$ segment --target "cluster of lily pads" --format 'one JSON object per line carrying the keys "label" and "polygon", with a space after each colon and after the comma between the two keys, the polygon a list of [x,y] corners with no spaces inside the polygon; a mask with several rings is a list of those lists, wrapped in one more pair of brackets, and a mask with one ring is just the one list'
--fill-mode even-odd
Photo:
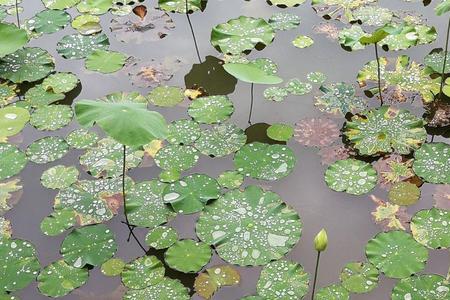
{"label": "cluster of lily pads", "polygon": [[[206,9],[205,0],[159,0],[158,9],[149,8],[139,1],[83,0],[41,0],[47,9],[20,23],[20,1],[0,0],[0,216],[0,299],[17,299],[16,293],[36,280],[40,294],[50,297],[62,297],[85,284],[93,267],[98,267],[105,276],[118,276],[127,290],[122,299],[189,299],[194,292],[208,300],[222,287],[240,284],[240,274],[234,266],[262,266],[255,294],[241,299],[303,299],[310,290],[310,276],[300,264],[284,257],[300,241],[303,225],[299,214],[277,194],[254,184],[243,186],[245,178],[273,181],[289,176],[298,159],[287,143],[292,139],[304,146],[319,148],[325,166],[324,179],[330,190],[356,195],[367,195],[378,185],[388,191],[388,201],[370,195],[376,206],[372,218],[384,229],[365,245],[366,261],[350,262],[343,267],[338,283],[320,288],[313,299],[346,300],[353,293],[367,293],[376,288],[381,274],[398,280],[392,292],[392,299],[450,299],[450,277],[423,273],[430,249],[448,249],[450,245],[450,187],[450,145],[444,142],[428,142],[428,132],[450,126],[450,83],[447,79],[450,69],[445,50],[434,50],[419,64],[403,54],[393,59],[381,57],[364,65],[356,77],[359,87],[344,82],[328,83],[326,75],[319,72],[308,73],[305,83],[293,77],[283,85],[275,63],[269,58],[247,59],[250,52],[270,46],[279,30],[294,30],[302,21],[295,14],[280,12],[267,19],[242,16],[214,26],[211,33],[211,44],[222,56],[217,67],[230,77],[251,84],[250,127],[245,130],[229,121],[235,109],[231,96],[200,85],[183,88],[161,84],[171,78],[160,68],[146,66],[127,74],[158,84],[145,96],[135,92],[116,92],[94,100],[76,100],[73,106],[65,104],[81,85],[76,74],[56,71],[55,60],[46,50],[27,45],[29,41],[62,30],[70,24],[78,33],[64,36],[57,44],[57,53],[65,59],[84,60],[87,71],[113,73],[134,65],[134,58],[110,49],[109,39],[100,26],[100,16],[107,13],[116,15],[111,23],[112,33],[121,41],[128,42],[126,34],[132,30],[130,39],[142,43],[153,28],[158,28],[158,39],[165,38],[174,25],[169,13],[187,14]],[[368,44],[379,44],[389,52],[434,42],[437,31],[418,16],[380,7],[375,0],[312,0],[312,8],[327,20],[348,25],[339,32],[339,43],[347,50],[363,49]],[[62,257],[46,266],[41,266],[36,250],[31,242],[16,237],[8,219],[2,216],[20,200],[23,187],[19,174],[29,164],[45,164],[59,160],[75,149],[82,152],[77,166],[60,163],[45,170],[40,177],[42,186],[58,192],[52,201],[53,211],[41,221],[41,234],[51,237],[66,234],[59,250]],[[263,136],[251,141],[246,133],[260,124],[251,123],[254,84],[268,85],[263,97],[279,103],[289,96],[300,96],[315,92],[314,105],[325,117],[304,118],[295,124],[275,123],[264,127]],[[127,262],[117,256],[118,242],[113,231],[103,223],[114,218],[122,218],[133,240],[143,249],[143,255]],[[212,159],[233,155],[234,168],[215,176],[189,172],[203,156]],[[422,183],[437,184],[436,207],[420,210],[410,217],[406,208],[420,201]],[[166,224],[178,215],[197,214],[194,239],[180,239],[176,229]],[[165,118],[151,107],[175,107],[187,99],[191,100],[187,109],[187,117],[167,124]],[[159,177],[138,183],[126,174],[128,170],[145,166],[154,163],[160,170]],[[47,135],[34,141],[24,149],[19,146],[21,133],[27,126]],[[168,269],[196,274],[194,287],[187,287],[169,275]],[[304,0],[269,0],[268,4],[283,8],[291,8],[303,4]],[[300,35],[291,43],[298,48],[313,46],[313,39]],[[58,131],[75,120],[80,126],[64,136]],[[436,12],[440,15],[450,12],[450,0],[437,5]],[[146,240],[140,241],[133,231],[135,227],[147,228]],[[224,265],[208,266],[214,253],[224,260]],[[427,112],[421,118],[409,107],[414,103]],[[368,97],[390,100],[377,108],[378,102],[358,94],[363,90]],[[4,21],[8,13],[17,17],[17,25]],[[66,10],[74,7],[79,14],[73,19]],[[80,172],[90,174],[90,180],[81,179]],[[385,28],[380,33],[373,26]],[[156,250],[165,253],[157,258]],[[91,130],[96,125],[102,132]]]}

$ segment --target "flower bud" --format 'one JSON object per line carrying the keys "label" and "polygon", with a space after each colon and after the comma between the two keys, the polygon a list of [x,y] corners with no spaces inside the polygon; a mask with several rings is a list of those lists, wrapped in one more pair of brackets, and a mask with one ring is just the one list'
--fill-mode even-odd
{"label": "flower bud", "polygon": [[325,251],[327,247],[328,243],[328,238],[325,229],[322,229],[316,236],[314,240],[314,245],[316,250],[320,252]]}

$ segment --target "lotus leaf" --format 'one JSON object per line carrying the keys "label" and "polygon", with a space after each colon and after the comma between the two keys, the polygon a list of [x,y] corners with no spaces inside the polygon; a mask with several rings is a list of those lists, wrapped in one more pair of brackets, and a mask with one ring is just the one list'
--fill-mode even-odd
{"label": "lotus leaf", "polygon": [[82,128],[83,129],[78,129],[71,132],[67,135],[66,140],[69,145],[73,148],[78,149],[86,149],[94,146],[98,140],[98,137],[96,133],[87,130]]}
{"label": "lotus leaf", "polygon": [[392,11],[387,8],[375,6],[362,6],[355,10],[353,14],[354,20],[358,20],[365,25],[372,26],[382,26],[389,23],[392,19],[394,15]]}
{"label": "lotus leaf", "polygon": [[86,69],[102,73],[113,73],[118,71],[123,68],[127,60],[128,56],[124,54],[119,52],[97,49],[92,52],[87,56],[85,61]]}
{"label": "lotus leaf", "polygon": [[294,133],[294,129],[289,125],[280,123],[276,123],[272,125],[267,129],[267,135],[272,139],[278,141],[285,141],[285,142],[291,139]]}
{"label": "lotus leaf", "polygon": [[[438,73],[442,73],[444,63],[445,51],[442,51],[438,52],[432,52],[426,56],[425,55],[424,61],[425,65],[430,68],[434,72]],[[450,71],[450,62],[448,59],[445,66],[444,73],[449,73]]]}
{"label": "lotus leaf", "polygon": [[350,112],[358,112],[366,108],[367,104],[364,99],[355,95],[355,89],[352,84],[348,84],[341,82],[343,83],[337,83],[327,86],[323,86],[319,89],[323,92],[323,95],[316,97],[315,106],[321,111],[334,114],[339,114],[344,115]]}
{"label": "lotus leaf", "polygon": [[4,218],[5,217],[0,217],[0,240],[3,239],[7,239],[11,238],[12,232],[10,221]]}
{"label": "lotus leaf", "polygon": [[191,145],[200,137],[202,132],[200,127],[198,123],[194,121],[185,119],[181,119],[173,122],[168,125],[168,129],[167,142],[174,144]]}
{"label": "lotus leaf", "polygon": [[48,169],[44,171],[41,177],[41,182],[44,187],[54,189],[62,189],[68,187],[77,181],[79,173],[75,166],[71,166],[67,167],[62,165],[58,165]]}
{"label": "lotus leaf", "polygon": [[216,123],[220,123],[229,119],[231,115],[234,111],[234,107],[232,101],[226,96],[210,96],[208,97],[203,97],[197,99],[191,103],[188,109],[188,114],[196,121],[200,123],[211,124]]}
{"label": "lotus leaf", "polygon": [[327,76],[321,72],[312,72],[307,74],[307,78],[311,83],[318,84],[322,85],[326,80],[327,78]]}
{"label": "lotus leaf", "polygon": [[67,93],[73,90],[79,83],[79,79],[74,74],[70,73],[55,73],[57,74],[52,74],[45,78],[42,83],[43,87],[46,91],[51,91],[54,93]]}
{"label": "lotus leaf", "polygon": [[80,0],[42,0],[42,1],[45,6],[46,7],[50,9],[61,10],[73,7],[74,6],[80,2]]}
{"label": "lotus leaf", "polygon": [[81,0],[81,2],[77,4],[77,9],[80,13],[84,13],[96,15],[100,15],[105,14],[109,10],[111,9],[113,4],[111,0]]}
{"label": "lotus leaf", "polygon": [[399,205],[406,206],[414,204],[419,200],[420,196],[420,190],[415,184],[408,182],[396,182],[391,188],[388,195],[389,201],[395,204]]}
{"label": "lotus leaf", "polygon": [[8,106],[9,107],[0,108],[0,141],[8,137],[13,136],[21,132],[27,123],[30,118],[29,112],[25,109],[20,107]]}
{"label": "lotus leaf", "polygon": [[228,63],[223,66],[226,71],[238,79],[242,81],[250,83],[263,84],[277,84],[283,82],[282,78],[275,75],[276,71],[276,64],[275,67],[272,67],[274,64],[270,59],[260,58],[253,61],[248,62],[244,63]]}
{"label": "lotus leaf", "polygon": [[54,33],[64,28],[69,22],[71,18],[70,14],[69,14],[63,10],[45,10],[38,13],[31,19],[27,21],[28,27],[34,31],[39,34],[49,34]]}
{"label": "lotus leaf", "polygon": [[282,8],[290,7],[294,7],[299,6],[299,5],[304,3],[306,0],[267,0],[268,3],[272,5],[275,5]]}
{"label": "lotus leaf", "polygon": [[446,280],[442,277],[437,275],[429,274],[422,275],[415,275],[411,277],[400,280],[395,286],[392,292],[391,299],[394,300],[404,300],[408,299],[427,300],[427,299],[440,300],[448,299],[450,295],[450,286]]}
{"label": "lotus leaf", "polygon": [[42,84],[39,84],[29,89],[25,94],[25,100],[31,107],[35,108],[44,107],[50,104],[64,99],[65,95],[61,93],[54,93],[53,91],[49,91],[45,90]]}
{"label": "lotus leaf", "polygon": [[145,239],[146,244],[155,249],[159,250],[168,248],[174,244],[178,239],[178,233],[174,228],[170,227],[162,226],[158,226],[149,231]]}
{"label": "lotus leaf", "polygon": [[131,289],[143,289],[149,286],[154,285],[163,280],[165,271],[164,264],[154,256],[143,256],[125,265],[123,270],[121,274],[122,281],[125,286]]}
{"label": "lotus leaf", "polygon": [[281,12],[273,14],[269,19],[268,22],[271,27],[275,30],[288,30],[296,28],[300,23],[301,21],[300,17],[296,15],[288,13]]}
{"label": "lotus leaf", "polygon": [[180,281],[173,279],[165,277],[164,279],[155,285],[150,286],[144,289],[136,290],[130,290],[126,292],[123,298],[125,300],[157,300],[166,299],[189,300],[190,298],[188,290]]}
{"label": "lotus leaf", "polygon": [[0,83],[0,108],[9,104],[12,103],[17,95],[17,86],[13,84],[4,83]]}
{"label": "lotus leaf", "polygon": [[438,184],[439,183],[450,183],[450,146],[445,143],[430,143],[424,145],[414,153],[415,159],[413,165],[413,169],[416,174],[422,178],[427,182]]}
{"label": "lotus leaf", "polygon": [[77,30],[80,34],[85,35],[89,35],[101,32],[102,28],[100,24],[100,17],[93,15],[88,14],[84,14],[76,17],[72,22],[72,27]]}
{"label": "lotus leaf", "polygon": [[67,59],[82,59],[87,57],[96,50],[107,50],[109,47],[109,42],[108,37],[104,34],[92,35],[88,36],[84,36],[80,34],[74,34],[65,36],[57,43],[57,50],[60,55]]}
{"label": "lotus leaf", "polygon": [[19,179],[12,179],[5,182],[0,182],[0,215],[4,214],[11,209],[12,209],[13,205],[19,201],[22,194],[22,186]]}
{"label": "lotus leaf", "polygon": [[314,300],[349,300],[350,298],[350,294],[343,286],[335,284],[319,289],[315,295],[315,296]]}
{"label": "lotus leaf", "polygon": [[230,266],[226,265],[221,265],[206,269],[206,271],[199,274],[196,278],[194,284],[194,288],[197,294],[206,299],[210,299],[216,291],[220,289],[223,286],[228,286],[237,285],[240,281],[240,275],[237,270]]}
{"label": "lotus leaf", "polygon": [[211,157],[220,157],[228,155],[237,151],[243,146],[245,145],[247,138],[243,130],[233,124],[220,124],[215,126],[210,129],[203,130],[199,139],[195,142],[195,146],[202,154],[207,155]]}
{"label": "lotus leaf", "polygon": [[394,230],[406,230],[410,221],[410,217],[406,211],[406,207],[401,207],[398,205],[389,203],[382,200],[371,194],[372,201],[373,200],[377,206],[375,211],[371,213],[376,223],[382,226],[385,231]]}
{"label": "lotus leaf", "polygon": [[211,249],[208,244],[188,239],[189,240],[181,240],[174,243],[165,253],[165,260],[168,266],[174,269],[184,273],[194,273],[199,271],[210,261],[212,254]]}
{"label": "lotus leaf", "polygon": [[236,171],[226,171],[219,175],[219,176],[217,180],[220,185],[224,188],[230,189],[234,189],[239,188],[242,184],[244,180],[244,176],[240,173]]}
{"label": "lotus leaf", "polygon": [[344,48],[345,49],[349,48],[351,51],[360,50],[365,48],[365,45],[360,42],[361,38],[366,37],[370,37],[370,35],[363,30],[360,25],[353,25],[349,28],[345,28],[340,31],[338,37],[339,42]]}
{"label": "lotus leaf", "polygon": [[311,84],[302,82],[295,78],[293,79],[292,79],[287,83],[285,87],[287,91],[291,94],[295,95],[300,96],[304,95],[308,93],[312,90],[312,88]]}
{"label": "lotus leaf", "polygon": [[76,218],[76,212],[72,210],[68,209],[59,209],[54,211],[51,215],[48,216],[43,219],[40,225],[41,232],[49,236],[56,236],[62,233],[72,227],[77,223]]}
{"label": "lotus leaf", "polygon": [[194,12],[198,10],[203,10],[203,3],[206,3],[206,1],[199,0],[158,0],[159,8],[165,11],[185,14],[186,12],[186,5],[188,9],[188,13],[190,13]]}
{"label": "lotus leaf", "polygon": [[0,143],[0,180],[6,179],[13,176],[18,174],[24,168],[27,163],[27,159],[24,153],[15,146],[10,144]]}
{"label": "lotus leaf", "polygon": [[168,144],[159,150],[156,154],[154,159],[157,166],[164,170],[173,170],[184,171],[189,169],[196,165],[199,158],[199,153],[194,147],[190,146],[179,145],[173,144]]}
{"label": "lotus leaf", "polygon": [[34,111],[30,119],[30,124],[39,130],[49,130],[54,131],[66,126],[70,123],[73,117],[73,113],[72,108],[68,105],[51,105],[41,107]]}
{"label": "lotus leaf", "polygon": [[101,100],[106,102],[123,103],[131,102],[134,103],[142,103],[147,104],[147,99],[138,92],[116,92],[109,94],[101,98]]}
{"label": "lotus leaf", "polygon": [[101,269],[102,274],[109,277],[117,276],[121,274],[125,266],[125,262],[121,259],[117,258],[111,258],[102,264]]}
{"label": "lotus leaf", "polygon": [[4,57],[6,55],[10,54],[23,47],[28,41],[28,37],[27,32],[23,29],[21,29],[14,25],[5,23],[0,23],[0,36],[2,37],[2,41],[0,45],[0,57]]}
{"label": "lotus leaf", "polygon": [[151,91],[147,96],[148,101],[153,104],[157,106],[167,107],[171,107],[175,106],[180,103],[184,100],[184,96],[183,92],[180,88],[172,86],[159,86]]}
{"label": "lotus leaf", "polygon": [[26,151],[26,155],[29,160],[38,164],[43,164],[54,161],[61,158],[67,154],[69,148],[67,142],[63,138],[55,136],[48,136],[35,141],[29,145]]}
{"label": "lotus leaf", "polygon": [[418,211],[413,217],[411,221],[411,231],[415,240],[421,244],[433,249],[450,248],[450,235],[448,234],[450,225],[450,211],[436,208],[435,208]]}
{"label": "lotus leaf", "polygon": [[306,48],[312,46],[314,43],[313,39],[307,36],[301,35],[300,35],[296,37],[292,42],[293,45],[298,48]]}
{"label": "lotus leaf", "polygon": [[286,88],[280,87],[270,87],[266,89],[265,89],[263,95],[264,93],[264,97],[268,100],[278,102],[284,101],[285,99],[289,94],[289,93]]}
{"label": "lotus leaf", "polygon": [[319,147],[319,148],[332,145],[340,136],[340,130],[337,124],[332,120],[328,118],[318,117],[320,118],[305,118],[298,121],[294,130],[294,136],[296,137],[296,141],[303,145],[310,147]]}
{"label": "lotus leaf", "polygon": [[371,291],[377,287],[379,273],[377,269],[372,264],[368,263],[357,262],[353,262],[346,265],[342,271],[340,275],[340,279],[343,287],[349,291],[355,293],[367,293]]}

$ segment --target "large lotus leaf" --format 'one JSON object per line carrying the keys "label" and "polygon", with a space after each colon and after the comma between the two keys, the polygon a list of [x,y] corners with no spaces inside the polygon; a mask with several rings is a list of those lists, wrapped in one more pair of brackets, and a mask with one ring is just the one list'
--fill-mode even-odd
{"label": "large lotus leaf", "polygon": [[34,111],[30,119],[30,124],[39,130],[49,130],[54,131],[66,126],[70,123],[73,117],[73,112],[71,106],[67,105],[50,105],[41,107]]}
{"label": "large lotus leaf", "polygon": [[69,264],[77,268],[83,268],[85,265],[98,266],[113,256],[117,249],[116,243],[114,239],[114,235],[108,227],[102,224],[92,225],[75,229],[66,237],[61,245],[60,251],[65,261]]}
{"label": "large lotus leaf", "polygon": [[306,0],[268,0],[267,2],[272,5],[275,5],[282,8],[290,7],[294,7],[299,6],[299,5],[304,3]]}
{"label": "large lotus leaf", "polygon": [[201,135],[202,131],[199,124],[193,120],[181,119],[173,122],[168,125],[168,131],[167,140],[169,143],[176,144],[190,145],[194,143]]}
{"label": "large lotus leaf", "polygon": [[0,34],[1,38],[0,49],[0,57],[10,54],[23,47],[28,41],[28,37],[27,32],[23,29],[21,29],[16,26],[12,24],[0,23]]}
{"label": "large lotus leaf", "polygon": [[308,293],[309,287],[309,274],[304,271],[303,267],[299,264],[291,261],[279,260],[270,263],[262,269],[260,276],[257,283],[257,290],[258,294],[266,299],[289,300],[294,300],[301,299]]}
{"label": "large lotus leaf", "polygon": [[349,158],[344,160],[339,160],[328,167],[325,173],[325,180],[327,184],[333,191],[344,192],[354,195],[361,195],[369,192],[376,186],[378,179],[376,170],[368,163],[358,160]]}
{"label": "large lotus leaf", "polygon": [[243,130],[233,124],[221,124],[213,127],[209,129],[203,130],[199,139],[195,142],[195,146],[202,154],[207,155],[211,157],[221,157],[238,151],[241,147],[245,145],[247,138]]}
{"label": "large lotus leaf", "polygon": [[76,268],[69,265],[63,260],[59,260],[47,266],[42,270],[37,279],[38,283],[38,288],[41,294],[51,297],[61,297],[66,295],[87,282],[89,274],[87,269],[83,268]]}
{"label": "large lotus leaf", "polygon": [[197,235],[203,241],[214,246],[221,258],[228,262],[244,266],[249,265],[263,265],[272,260],[279,259],[295,246],[300,239],[302,224],[300,218],[297,213],[283,202],[278,195],[272,192],[265,192],[257,186],[249,186],[244,191],[236,190],[231,190],[207,206],[200,215],[196,228]]}
{"label": "large lotus leaf", "polygon": [[188,13],[190,13],[203,9],[203,3],[207,3],[206,2],[205,0],[158,0],[159,8],[165,11],[171,12],[182,13],[186,13],[186,6],[187,4]]}
{"label": "large lotus leaf", "polygon": [[64,36],[57,44],[57,52],[65,58],[68,59],[80,59],[85,58],[97,49],[106,50],[109,48],[109,42],[108,37],[104,34],[92,35],[88,36],[84,36],[80,34],[75,34]]}
{"label": "large lotus leaf", "polygon": [[11,238],[12,233],[12,229],[11,224],[9,220],[3,217],[0,217],[0,240],[3,239],[7,239]]}
{"label": "large lotus leaf", "polygon": [[430,248],[434,249],[449,248],[450,246],[450,211],[436,208],[422,210],[416,213],[411,220],[411,231],[413,236],[416,241]]}
{"label": "large lotus leaf", "polygon": [[100,15],[104,14],[113,7],[113,2],[110,0],[81,0],[81,2],[77,4],[77,9],[80,13],[84,13],[96,15]]}
{"label": "large lotus leaf", "polygon": [[64,99],[65,95],[61,93],[54,93],[53,91],[49,91],[45,90],[42,84],[38,84],[28,90],[25,94],[25,100],[31,107],[36,108],[46,106],[50,104]]}
{"label": "large lotus leaf", "polygon": [[374,155],[380,153],[385,153],[396,152],[400,154],[409,154],[411,151],[419,148],[421,144],[425,142],[427,135],[425,128],[424,129],[425,121],[421,118],[417,117],[408,111],[387,106],[362,112],[361,115],[354,115],[351,120],[346,122],[344,133],[347,138],[362,155]]}
{"label": "large lotus leaf", "polygon": [[0,269],[0,292],[13,292],[24,288],[37,278],[36,277],[40,270],[40,265],[38,260],[36,251],[33,245],[27,241],[18,239],[0,239],[0,265],[2,266]]}
{"label": "large lotus leaf", "polygon": [[442,300],[449,299],[450,295],[450,286],[447,280],[441,276],[432,274],[426,274],[422,275],[415,275],[411,277],[400,280],[395,286],[392,292],[391,299],[394,300],[407,300],[411,299],[418,300]]}
{"label": "large lotus leaf", "polygon": [[154,285],[163,280],[165,271],[164,264],[154,256],[143,256],[125,265],[125,266],[121,274],[122,281],[125,286],[131,289],[143,289],[149,286]]}
{"label": "large lotus leaf", "polygon": [[232,101],[226,96],[210,96],[196,99],[190,105],[188,109],[188,114],[196,121],[200,123],[211,124],[216,123],[220,123],[229,119],[231,115],[234,111],[234,107]]}
{"label": "large lotus leaf", "polygon": [[393,278],[406,278],[424,269],[426,261],[428,258],[428,252],[426,248],[414,240],[411,235],[402,231],[390,231],[385,233],[383,232],[378,234],[366,244],[366,255],[369,261],[388,277]]}
{"label": "large lotus leaf", "polygon": [[164,279],[155,285],[150,286],[144,289],[136,290],[130,290],[126,292],[123,298],[125,300],[160,300],[164,299],[189,300],[190,298],[188,290],[180,281],[173,279],[165,277]]}
{"label": "large lotus leaf", "polygon": [[427,182],[438,184],[439,183],[443,183],[450,184],[450,145],[443,143],[430,143],[424,145],[414,153],[415,159],[413,165],[413,169],[415,173],[422,178]]}
{"label": "large lotus leaf", "polygon": [[265,62],[264,60],[268,60],[270,65],[272,62],[267,59],[261,58],[256,60],[248,62],[242,63],[228,63],[224,64],[224,68],[227,72],[235,77],[240,80],[248,83],[263,84],[277,84],[282,83],[283,79],[275,75],[276,71],[277,70],[273,70],[264,68],[268,63],[262,64],[261,65],[260,61]]}
{"label": "large lotus leaf", "polygon": [[228,265],[222,265],[206,269],[206,271],[199,274],[196,278],[194,284],[194,288],[197,294],[206,299],[210,299],[217,290],[224,286],[230,286],[239,284],[240,280],[240,275],[237,270],[232,267]]}
{"label": "large lotus leaf", "polygon": [[69,14],[63,10],[45,10],[38,13],[31,19],[27,21],[28,27],[39,34],[43,33],[48,34],[54,33],[65,27],[69,22],[71,18],[70,14]]}
{"label": "large lotus leaf", "polygon": [[147,227],[152,228],[167,222],[171,218],[174,216],[174,212],[163,202],[162,197],[163,192],[167,184],[155,180],[138,183],[127,192],[127,213],[130,224],[142,227]]}
{"label": "large lotus leaf", "polygon": [[337,83],[332,85],[327,86],[323,86],[319,89],[323,92],[323,95],[316,97],[315,106],[320,110],[324,112],[335,114],[339,114],[344,115],[350,112],[358,112],[366,108],[367,104],[365,100],[361,97],[357,97],[355,94],[355,87],[351,84],[341,83]]}
{"label": "large lotus leaf", "polygon": [[167,135],[167,127],[165,119],[160,113],[153,111],[148,111],[145,104],[128,102],[118,103],[110,103],[98,101],[86,100],[80,100],[75,105],[75,111],[78,122],[83,126],[89,127],[95,124],[99,125],[107,134],[119,142],[124,145],[135,147],[144,145],[155,139],[164,139]]}
{"label": "large lotus leaf", "polygon": [[123,68],[127,60],[128,56],[122,53],[114,51],[110,51],[101,49],[97,49],[90,53],[86,58],[85,63],[86,69],[102,73],[113,73],[118,71]]}
{"label": "large lotus leaf", "polygon": [[269,19],[268,22],[273,29],[276,30],[288,30],[296,28],[300,23],[302,19],[298,16],[293,14],[282,12],[281,12],[273,14]]}
{"label": "large lotus leaf", "polygon": [[350,294],[343,286],[335,284],[322,288],[316,292],[314,300],[349,300],[350,298]]}
{"label": "large lotus leaf", "polygon": [[111,258],[102,264],[101,269],[102,274],[106,276],[111,277],[117,276],[121,274],[125,266],[125,262],[122,259],[118,258]]}
{"label": "large lotus leaf", "polygon": [[26,155],[14,145],[4,143],[0,143],[0,180],[2,180],[13,176],[17,174],[24,168],[27,163]]}
{"label": "large lotus leaf", "polygon": [[212,251],[208,244],[189,239],[185,240],[181,240],[174,243],[165,253],[165,261],[169,267],[184,273],[194,273],[200,271],[210,260],[212,255]]}
{"label": "large lotus leaf", "polygon": [[201,211],[206,204],[211,200],[216,199],[220,196],[220,187],[216,180],[204,174],[193,174],[184,177],[174,183],[169,184],[164,190],[162,197],[163,201],[171,205],[173,209],[179,213],[190,214]]}
{"label": "large lotus leaf", "polygon": [[227,23],[223,23],[216,26],[212,29],[211,36],[211,44],[222,53],[227,54],[238,54],[249,51],[259,45],[266,46],[272,42],[275,36],[275,33],[272,27],[262,18],[253,18],[251,17],[241,16],[238,18],[229,20]]}
{"label": "large lotus leaf", "polygon": [[42,82],[43,88],[47,91],[51,91],[54,93],[67,93],[74,89],[79,83],[79,80],[76,75],[66,72],[61,72],[59,73],[51,74]]}
{"label": "large lotus leaf", "polygon": [[146,244],[153,248],[158,250],[165,249],[173,245],[178,239],[178,233],[174,228],[165,226],[158,226],[148,232],[145,239]]}
{"label": "large lotus leaf", "polygon": [[424,25],[418,25],[414,26],[406,25],[400,25],[397,30],[402,30],[396,34],[391,34],[384,38],[382,42],[383,48],[394,51],[407,49],[413,46],[427,44],[435,41],[437,34],[435,28]]}
{"label": "large lotus leaf", "polygon": [[44,187],[52,189],[60,189],[67,188],[71,185],[77,181],[79,173],[75,166],[71,166],[67,167],[63,165],[58,165],[48,169],[42,173],[41,178],[41,182]]}
{"label": "large lotus leaf", "polygon": [[99,138],[95,132],[92,132],[82,128],[73,131],[68,134],[66,138],[67,143],[73,148],[78,149],[86,149],[91,147],[95,145]]}
{"label": "large lotus leaf", "polygon": [[19,50],[0,59],[0,78],[7,79],[15,83],[32,82],[39,80],[47,76],[51,72],[53,71],[55,66],[53,57],[45,50],[38,48],[33,48],[27,47]]}
{"label": "large lotus leaf", "polygon": [[181,145],[169,144],[160,149],[156,154],[154,158],[155,162],[161,169],[166,170],[172,170],[183,171],[192,168],[197,162],[199,158],[199,153],[194,147],[190,146]]}
{"label": "large lotus leaf", "polygon": [[56,209],[52,214],[48,216],[43,219],[40,225],[41,232],[46,235],[51,236],[56,236],[62,233],[67,230],[73,226],[77,223],[76,218],[76,212],[72,210],[68,209]]}
{"label": "large lotus leaf", "polygon": [[0,182],[0,215],[4,214],[8,211],[20,200],[22,193],[22,186],[19,179],[12,179],[5,182]]}
{"label": "large lotus leaf", "polygon": [[296,163],[296,157],[292,150],[286,146],[282,145],[272,145],[255,142],[244,146],[237,152],[234,158],[234,163],[237,170],[245,175],[256,179],[269,180],[276,180],[284,177],[290,174]]}
{"label": "large lotus leaf", "polygon": [[50,9],[61,10],[73,7],[74,6],[80,2],[80,0],[42,0],[42,1],[45,6],[46,7]]}
{"label": "large lotus leaf", "polygon": [[67,154],[69,147],[67,143],[63,138],[55,136],[48,136],[35,141],[29,145],[26,151],[26,155],[29,160],[35,163],[39,164],[43,164],[54,161],[61,158]]}
{"label": "large lotus leaf", "polygon": [[0,141],[6,138],[20,133],[27,123],[30,117],[28,110],[20,107],[8,106],[9,107],[0,108]]}
{"label": "large lotus leaf", "polygon": [[349,291],[355,293],[367,293],[371,291],[377,287],[379,273],[377,269],[373,265],[369,263],[358,262],[354,262],[346,265],[342,271],[340,275],[340,279],[343,287]]}

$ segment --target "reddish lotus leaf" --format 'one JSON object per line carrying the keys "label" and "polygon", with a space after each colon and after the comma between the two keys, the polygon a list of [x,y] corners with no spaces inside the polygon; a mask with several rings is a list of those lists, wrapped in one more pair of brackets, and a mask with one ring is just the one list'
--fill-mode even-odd
{"label": "reddish lotus leaf", "polygon": [[444,127],[450,125],[450,104],[448,104],[442,101],[433,101],[426,107],[427,111],[426,118],[428,122],[427,125],[431,127]]}
{"label": "reddish lotus leaf", "polygon": [[337,161],[337,160],[341,160],[346,159],[356,154],[353,149],[350,148],[344,145],[331,145],[333,146],[325,147],[321,148],[319,152],[318,153],[320,157],[321,155],[321,161],[322,165],[330,165]]}
{"label": "reddish lotus leaf", "polygon": [[296,123],[295,132],[294,136],[299,143],[306,146],[311,147],[320,147],[329,146],[335,142],[340,136],[340,131],[338,125],[333,121],[327,118],[306,118],[301,120]]}
{"label": "reddish lotus leaf", "polygon": [[315,33],[320,34],[324,34],[328,39],[333,40],[337,40],[339,35],[339,29],[335,24],[327,22],[323,22],[319,24],[314,26],[313,29]]}

